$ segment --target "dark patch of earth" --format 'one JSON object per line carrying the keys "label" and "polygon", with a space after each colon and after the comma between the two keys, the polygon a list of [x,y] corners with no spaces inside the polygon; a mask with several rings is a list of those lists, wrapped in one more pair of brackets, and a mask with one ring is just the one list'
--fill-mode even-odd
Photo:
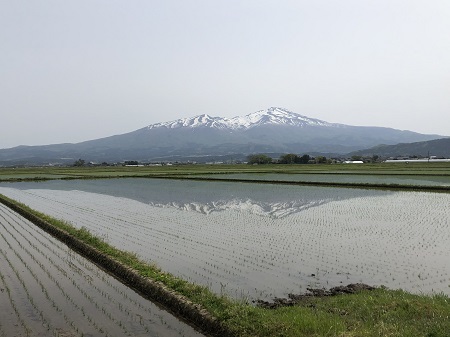
{"label": "dark patch of earth", "polygon": [[272,302],[261,300],[257,300],[253,302],[259,307],[270,309],[274,309],[282,307],[293,306],[302,303],[306,302],[312,298],[332,296],[347,294],[353,294],[361,291],[372,290],[377,289],[374,287],[366,284],[360,283],[357,283],[344,286],[339,286],[328,289],[330,290],[323,289],[307,288],[308,293],[300,294],[288,294],[288,298],[274,298]]}

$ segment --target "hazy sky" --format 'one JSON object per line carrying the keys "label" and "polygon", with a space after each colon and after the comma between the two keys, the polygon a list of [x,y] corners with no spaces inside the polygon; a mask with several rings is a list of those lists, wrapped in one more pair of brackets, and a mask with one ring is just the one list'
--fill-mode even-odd
{"label": "hazy sky", "polygon": [[214,116],[233,117],[276,106],[311,117],[333,122],[357,125],[384,126],[421,132],[450,135],[450,0],[444,0],[199,0],[53,0],[0,0],[0,148],[18,146],[81,141],[134,131],[149,124],[207,113]]}

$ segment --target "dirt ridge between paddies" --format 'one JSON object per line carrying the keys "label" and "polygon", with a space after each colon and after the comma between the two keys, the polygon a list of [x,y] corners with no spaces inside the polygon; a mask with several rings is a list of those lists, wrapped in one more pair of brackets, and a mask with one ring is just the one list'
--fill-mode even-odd
{"label": "dirt ridge between paddies", "polygon": [[[93,262],[128,286],[139,292],[144,297],[161,305],[176,316],[196,328],[203,333],[209,336],[235,336],[235,334],[199,304],[194,303],[185,296],[171,289],[162,282],[146,277],[134,268],[128,266],[108,254],[102,252],[89,243],[83,242],[93,240],[114,252],[120,253],[131,262],[140,263],[135,255],[117,250],[101,240],[93,236],[84,229],[79,230],[72,227],[70,225],[61,223],[66,228],[62,229],[47,221],[50,217],[40,214],[19,203],[0,194],[0,202],[7,206],[27,219],[49,234],[56,238],[81,255]],[[160,272],[160,277],[170,278],[189,287],[198,288],[194,290],[208,292],[205,288],[190,284],[186,281],[176,278],[172,275]],[[84,236],[84,240],[78,238],[69,232],[77,232],[79,236]]]}

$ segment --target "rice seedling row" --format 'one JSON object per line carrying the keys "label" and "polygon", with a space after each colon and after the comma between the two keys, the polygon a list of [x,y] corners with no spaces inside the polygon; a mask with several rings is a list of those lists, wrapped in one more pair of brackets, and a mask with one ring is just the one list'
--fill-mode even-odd
{"label": "rice seedling row", "polygon": [[192,329],[132,291],[88,261],[79,256],[32,224],[4,206],[0,206],[0,283],[5,300],[0,303],[5,306],[0,323],[2,333],[9,335],[28,335],[81,336],[85,335],[106,336],[147,336],[148,334],[166,336],[201,336]]}
{"label": "rice seedling row", "polygon": [[[76,227],[84,227],[118,247],[135,252],[149,261],[155,262],[165,270],[194,282],[206,285],[218,293],[226,293],[235,297],[254,298],[284,296],[290,292],[302,292],[308,287],[328,287],[351,282],[363,282],[420,292],[449,292],[450,274],[447,258],[450,254],[449,208],[449,194],[409,192],[369,192],[361,190],[350,198],[340,198],[340,189],[329,189],[330,198],[307,207],[299,206],[297,212],[281,208],[279,212],[266,211],[250,201],[207,213],[199,212],[198,205],[173,203],[151,205],[128,199],[78,191],[34,190],[18,190],[10,188],[0,192],[43,212],[69,221]],[[302,198],[309,188],[297,188]],[[221,184],[209,183],[218,188]]]}

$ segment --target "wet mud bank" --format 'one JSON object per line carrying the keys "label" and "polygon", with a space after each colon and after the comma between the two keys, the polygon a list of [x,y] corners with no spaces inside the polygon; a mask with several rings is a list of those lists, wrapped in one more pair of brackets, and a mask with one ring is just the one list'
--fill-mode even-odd
{"label": "wet mud bank", "polygon": [[253,301],[257,306],[268,309],[276,309],[282,307],[287,307],[296,305],[302,303],[306,302],[313,298],[322,297],[335,296],[347,294],[354,294],[363,291],[370,291],[376,289],[375,287],[366,284],[360,283],[357,283],[344,286],[339,286],[328,289],[312,288],[307,288],[308,292],[303,294],[288,294],[288,298],[274,298],[272,302],[261,300]]}
{"label": "wet mud bank", "polygon": [[167,287],[162,283],[142,276],[130,267],[126,266],[73,236],[65,231],[56,227],[0,195],[0,202],[21,215],[43,230],[59,240],[78,253],[91,261],[146,298],[162,306],[177,317],[191,325],[206,335],[211,336],[235,336],[232,332],[227,329],[214,317],[206,310],[199,305],[194,303],[182,295],[175,292]]}

